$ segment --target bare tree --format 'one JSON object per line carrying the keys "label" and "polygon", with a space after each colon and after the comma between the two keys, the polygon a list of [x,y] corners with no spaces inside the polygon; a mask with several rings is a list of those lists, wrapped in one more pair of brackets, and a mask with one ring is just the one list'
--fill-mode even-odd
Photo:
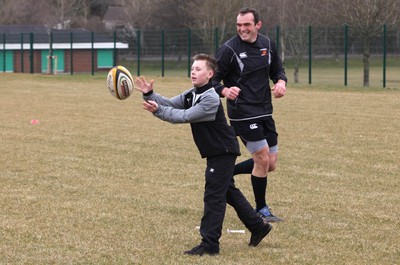
{"label": "bare tree", "polygon": [[191,28],[200,29],[200,38],[207,43],[211,43],[214,38],[213,30],[218,27],[218,43],[227,38],[227,28],[233,28],[236,22],[236,16],[238,11],[242,5],[242,1],[240,0],[225,1],[211,0],[196,0],[192,1],[187,1],[183,7],[183,11],[186,17],[185,26]]}
{"label": "bare tree", "polygon": [[379,34],[382,30],[383,24],[393,24],[398,23],[398,11],[400,7],[400,0],[338,0],[334,1],[330,0],[325,0],[324,11],[334,22],[347,24],[354,29],[361,35],[363,43],[363,83],[364,87],[369,87],[370,49],[372,36]]}
{"label": "bare tree", "polygon": [[14,0],[0,0],[0,23],[4,25],[11,25],[16,24],[14,25],[29,24],[39,24],[41,20],[40,11],[41,13],[40,7],[42,1],[32,2],[34,1]]}
{"label": "bare tree", "polygon": [[281,47],[281,53],[282,60],[285,60],[285,50],[292,56],[294,63],[294,82],[298,84],[299,80],[300,67],[304,60],[305,54],[307,53],[308,31],[309,25],[318,25],[319,9],[319,0],[281,0],[279,3],[275,2],[274,10],[279,10],[278,17],[279,24],[282,32],[280,41]]}
{"label": "bare tree", "polygon": [[46,25],[50,28],[60,27],[63,28],[67,27],[74,22],[76,26],[79,23],[83,23],[83,27],[87,19],[92,15],[90,15],[92,0],[37,0],[33,1],[19,0],[0,0],[0,23],[6,25],[17,24],[15,25],[28,24],[35,24]]}
{"label": "bare tree", "polygon": [[83,21],[85,24],[89,16],[90,8],[90,4],[89,0],[42,0],[36,2],[40,2],[41,10],[41,16],[42,22],[52,28],[57,28],[62,29],[67,28],[75,21]]}
{"label": "bare tree", "polygon": [[251,7],[256,9],[260,14],[261,18],[267,17],[268,12],[271,8],[270,1],[266,2],[265,0],[232,0],[228,1],[212,0],[194,0],[190,1],[181,1],[182,5],[180,7],[182,17],[184,18],[184,26],[191,28],[199,29],[199,36],[205,43],[211,43],[215,38],[214,29],[218,29],[218,38],[217,42],[220,43],[228,38],[235,32],[236,18],[239,10],[243,7]]}
{"label": "bare tree", "polygon": [[139,29],[144,29],[149,28],[156,29],[181,28],[185,26],[184,21],[186,21],[186,13],[182,11],[187,1],[179,0],[138,0],[134,1],[130,0],[120,0],[121,4],[128,10],[129,23],[133,25],[134,28]]}
{"label": "bare tree", "polygon": [[152,20],[155,14],[154,10],[158,4],[159,5],[162,0],[146,1],[138,1],[124,0],[122,4],[127,11],[128,9],[127,16],[128,20],[130,20],[126,22],[130,24],[137,29],[141,29],[152,26]]}

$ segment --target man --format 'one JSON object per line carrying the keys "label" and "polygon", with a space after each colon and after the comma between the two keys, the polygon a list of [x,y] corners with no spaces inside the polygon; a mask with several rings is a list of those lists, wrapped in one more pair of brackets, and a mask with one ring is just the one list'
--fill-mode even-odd
{"label": "man", "polygon": [[[273,171],[276,167],[278,151],[278,136],[272,115],[273,111],[271,91],[276,99],[285,95],[287,78],[275,44],[268,37],[258,33],[262,25],[257,10],[249,8],[244,8],[239,11],[236,24],[237,34],[220,47],[216,54],[218,70],[213,80],[213,84],[218,94],[227,98],[227,108],[230,121],[236,132],[252,156],[252,159],[235,166],[235,173],[250,173],[251,167],[251,180],[256,203],[256,210],[265,222],[277,222],[283,220],[271,214],[266,201],[267,175],[269,171]],[[269,83],[271,79],[275,85],[271,88]],[[224,85],[219,84],[222,80]]]}
{"label": "man", "polygon": [[143,93],[145,101],[142,106],[160,119],[172,123],[190,123],[194,140],[202,157],[208,159],[205,173],[204,212],[201,220],[200,231],[202,238],[201,243],[190,250],[183,252],[188,255],[214,255],[219,254],[219,241],[226,209],[226,203],[230,204],[236,211],[240,219],[251,232],[249,246],[257,246],[273,227],[269,224],[263,223],[240,190],[235,187],[233,174],[236,158],[240,154],[238,141],[232,127],[228,125],[220,98],[214,89],[210,81],[215,72],[216,66],[215,57],[205,54],[199,54],[194,57],[191,73],[192,88],[170,99],[153,92],[153,80],[149,84],[143,77],[135,79],[135,87]]}

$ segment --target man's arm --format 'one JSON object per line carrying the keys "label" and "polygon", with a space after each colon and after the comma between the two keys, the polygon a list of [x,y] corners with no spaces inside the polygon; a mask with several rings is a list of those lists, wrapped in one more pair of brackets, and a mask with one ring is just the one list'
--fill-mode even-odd
{"label": "man's arm", "polygon": [[278,53],[277,54],[277,49],[275,43],[271,41],[272,61],[271,59],[270,70],[270,77],[273,82],[274,82],[274,86],[272,88],[273,94],[275,98],[279,98],[284,96],[286,93],[286,89],[287,79],[285,71],[282,62]]}
{"label": "man's arm", "polygon": [[235,86],[231,87],[227,87],[220,83],[223,79],[231,70],[231,66],[233,53],[232,49],[228,46],[224,44],[224,45],[220,47],[216,54],[217,66],[218,64],[217,71],[213,78],[212,83],[214,87],[216,92],[222,97],[226,97],[227,99],[232,100],[236,99],[240,92],[240,88]]}
{"label": "man's arm", "polygon": [[280,81],[284,81],[286,87],[287,80],[286,73],[279,55],[275,44],[272,40],[271,42],[271,54],[272,58],[270,66],[270,72],[269,70],[270,79],[276,84]]}

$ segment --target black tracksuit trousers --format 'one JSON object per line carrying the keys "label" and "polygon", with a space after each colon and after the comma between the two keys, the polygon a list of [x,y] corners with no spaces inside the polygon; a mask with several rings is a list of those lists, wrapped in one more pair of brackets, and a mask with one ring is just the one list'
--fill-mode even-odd
{"label": "black tracksuit trousers", "polygon": [[223,222],[226,210],[227,203],[234,208],[238,216],[248,230],[253,233],[257,233],[263,228],[263,221],[256,213],[254,209],[247,200],[239,189],[235,187],[233,176],[234,167],[237,155],[228,154],[207,158],[207,165],[205,173],[204,211],[203,216],[201,220],[200,233],[202,237],[202,241],[201,245],[207,249],[219,251],[219,239],[221,236]]}

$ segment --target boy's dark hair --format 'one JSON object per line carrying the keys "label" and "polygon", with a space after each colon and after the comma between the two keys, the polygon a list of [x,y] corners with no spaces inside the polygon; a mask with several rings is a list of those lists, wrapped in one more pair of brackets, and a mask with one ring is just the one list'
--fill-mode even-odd
{"label": "boy's dark hair", "polygon": [[199,60],[205,60],[206,62],[207,67],[211,69],[215,74],[217,70],[217,63],[215,57],[213,55],[202,53],[195,55],[193,58],[194,61]]}
{"label": "boy's dark hair", "polygon": [[245,7],[244,7],[239,10],[239,14],[244,15],[248,13],[252,13],[254,18],[254,23],[256,24],[260,21],[260,17],[258,12],[253,8]]}

